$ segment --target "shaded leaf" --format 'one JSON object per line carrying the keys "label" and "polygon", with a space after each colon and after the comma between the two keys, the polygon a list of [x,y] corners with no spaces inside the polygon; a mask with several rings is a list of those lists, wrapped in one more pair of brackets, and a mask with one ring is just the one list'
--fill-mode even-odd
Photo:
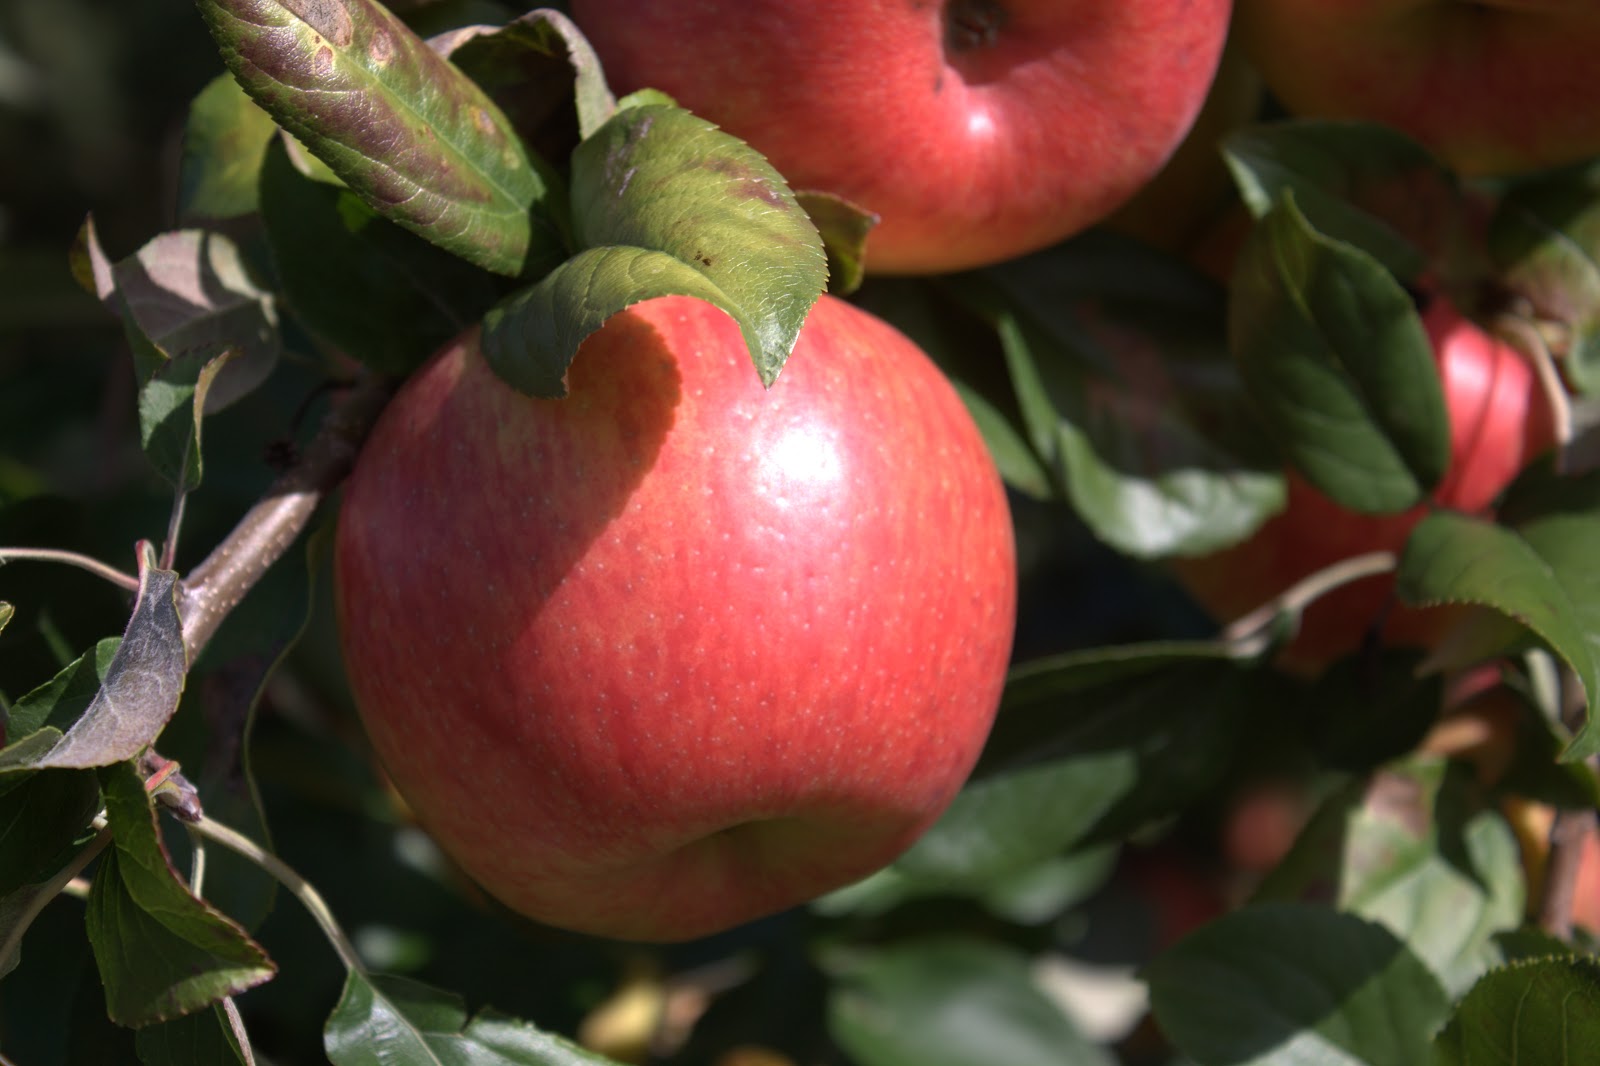
{"label": "shaded leaf", "polygon": [[324,183],[299,172],[280,139],[267,152],[261,174],[261,211],[285,297],[297,318],[340,351],[383,373],[406,374],[449,340],[477,322],[504,292],[501,281],[383,218],[350,189]]}
{"label": "shaded leaf", "polygon": [[91,886],[87,915],[89,938],[105,989],[108,1013],[119,1024],[136,1027],[187,1015],[272,978],[275,968],[260,947],[234,922],[191,893],[171,864],[160,836],[154,808],[140,776],[130,761],[101,769],[100,776],[114,847],[101,859]]}
{"label": "shaded leaf", "polygon": [[983,395],[960,381],[952,380],[953,384],[983,437],[991,457],[1007,485],[1032,498],[1042,500],[1051,498],[1054,493],[1050,472],[1011,420]]}
{"label": "shaded leaf", "polygon": [[1516,962],[1488,975],[1461,1001],[1445,1030],[1438,1035],[1433,1062],[1438,1066],[1473,1066],[1480,1063],[1503,1063],[1517,1066],[1580,1066],[1591,1061],[1600,1042],[1600,961],[1592,957],[1570,956]]}
{"label": "shaded leaf", "polygon": [[1351,915],[1307,903],[1255,904],[1206,924],[1156,959],[1145,969],[1155,1018],[1176,1046],[1201,1066],[1296,1066],[1307,1063],[1372,1066],[1414,1066],[1427,1060],[1431,1038],[1448,1013],[1449,1000],[1428,967],[1386,928]]}
{"label": "shaded leaf", "polygon": [[880,216],[852,202],[834,194],[815,190],[796,190],[796,200],[805,210],[820,234],[827,254],[829,277],[829,291],[835,295],[844,296],[855,292],[864,280],[866,261],[866,242],[870,232],[880,222]]}
{"label": "shaded leaf", "polygon": [[1271,433],[1296,468],[1321,492],[1354,511],[1370,513],[1399,512],[1417,504],[1441,479],[1451,459],[1448,414],[1430,343],[1408,292],[1374,259],[1359,249],[1318,233],[1287,194],[1254,228],[1236,265],[1229,318],[1230,340],[1243,377]]}
{"label": "shaded leaf", "polygon": [[75,281],[90,295],[104,302],[110,300],[115,289],[112,264],[99,240],[97,228],[92,214],[86,216],[75,236],[74,242],[69,251],[69,266]]}
{"label": "shaded leaf", "polygon": [[201,441],[205,404],[214,384],[232,361],[232,353],[226,352],[211,359],[187,356],[163,362],[141,388],[139,398],[139,414],[142,443],[147,457],[159,473],[183,494],[199,486],[203,476]]}
{"label": "shaded leaf", "polygon": [[179,163],[177,216],[181,226],[253,214],[257,207],[257,182],[265,151],[278,128],[271,118],[251,101],[233,77],[223,73],[212,80],[193,100],[185,120],[182,155]]}
{"label": "shaded leaf", "polygon": [[142,1066],[229,1066],[246,1063],[221,1004],[215,1004],[210,1009],[139,1029],[136,1039],[136,1048]]}
{"label": "shaded leaf", "polygon": [[851,961],[834,986],[828,1006],[829,1033],[860,1066],[1109,1066],[1116,1061],[1109,1051],[1094,1047],[1077,1029],[1074,1023],[1032,980],[1027,958],[1013,949],[989,943],[953,939],[912,942]]}
{"label": "shaded leaf", "polygon": [[[107,638],[57,673],[52,680],[28,692],[13,704],[9,712],[10,738],[15,742],[49,726],[63,733],[79,719],[97,695],[108,673],[120,643],[120,638]],[[4,765],[12,765],[12,759],[3,759]]]}
{"label": "shaded leaf", "polygon": [[41,902],[40,896],[48,890],[44,885],[30,884],[4,895],[0,895],[0,980],[4,978],[18,966],[21,960],[21,941],[27,930],[30,918]]}
{"label": "shaded leaf", "polygon": [[232,73],[252,98],[381,214],[484,269],[507,275],[539,276],[564,256],[554,174],[528,153],[505,115],[474,82],[433,50],[375,0],[200,0],[199,8]]}
{"label": "shaded leaf", "polygon": [[1442,679],[1436,674],[1420,675],[1422,653],[1413,649],[1387,647],[1344,657],[1325,670],[1307,692],[1299,712],[1308,722],[1314,750],[1322,765],[1362,775],[1415,750],[1437,720],[1442,698]]}
{"label": "shaded leaf", "polygon": [[349,972],[342,996],[329,1019],[324,1036],[324,1049],[334,1066],[600,1066],[610,1066],[611,1061],[514,1018],[487,1010],[469,1020],[460,997],[401,978],[365,975]]}
{"label": "shaded leaf", "polygon": [[55,770],[32,774],[0,794],[0,897],[6,896],[33,882],[45,880],[65,863],[65,854],[99,809],[99,792],[93,773]]}

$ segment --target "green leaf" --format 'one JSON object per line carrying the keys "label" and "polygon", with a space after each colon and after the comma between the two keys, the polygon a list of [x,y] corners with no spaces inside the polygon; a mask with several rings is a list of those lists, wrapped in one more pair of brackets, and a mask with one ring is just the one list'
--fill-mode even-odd
{"label": "green leaf", "polygon": [[[57,673],[52,680],[28,692],[13,704],[9,713],[10,738],[14,743],[47,726],[64,733],[81,717],[98,693],[108,673],[120,643],[120,638],[107,638]],[[5,765],[11,765],[11,759],[5,759]]]}
{"label": "green leaf", "polygon": [[299,320],[338,349],[378,371],[400,375],[411,371],[448,340],[472,326],[504,293],[501,281],[381,217],[350,189],[323,183],[300,172],[280,138],[267,152],[260,181],[261,212],[286,301]]}
{"label": "green leaf", "polygon": [[31,774],[0,795],[0,897],[10,895],[31,882],[44,881],[65,863],[65,854],[98,810],[99,790],[93,774],[86,772],[55,770]]}
{"label": "green leaf", "polygon": [[1564,325],[1568,331],[1565,369],[1568,377],[1586,394],[1600,389],[1600,166],[1590,165],[1542,174],[1515,184],[1500,201],[1488,229],[1489,251],[1499,271],[1497,281],[1528,301],[1537,316]]}
{"label": "green leaf", "polygon": [[1100,539],[1128,555],[1149,557],[1203,552],[1238,542],[1283,505],[1281,461],[1257,426],[1226,346],[1220,293],[1206,280],[1143,249],[1102,235],[1078,240],[960,278],[958,294],[996,326],[1028,436],[1081,518]]}
{"label": "green leaf", "polygon": [[1431,1038],[1448,1013],[1449,1000],[1428,967],[1386,928],[1354,916],[1307,903],[1254,904],[1207,924],[1158,957],[1146,969],[1154,1017],[1176,1046],[1201,1066],[1300,1066],[1311,1063],[1350,1066],[1413,1066],[1427,1061]]}
{"label": "green leaf", "polygon": [[582,340],[610,314],[645,299],[670,293],[698,296],[722,308],[739,324],[761,380],[769,386],[776,378],[826,280],[826,263],[819,235],[781,177],[754,149],[686,111],[658,103],[621,109],[573,153],[571,207],[581,253],[526,296],[514,298],[495,312],[484,341],[490,362],[514,387],[546,396],[561,396],[560,378]]}
{"label": "green leaf", "polygon": [[1028,958],[1012,949],[984,942],[951,939],[913,942],[853,960],[835,984],[828,1006],[829,1033],[860,1066],[1109,1066],[1116,1061],[1110,1052],[1091,1045],[1062,1010],[1040,990],[1031,977]]}
{"label": "green leaf", "polygon": [[845,296],[855,292],[865,278],[866,256],[866,242],[870,232],[880,222],[880,216],[844,198],[831,193],[812,190],[796,190],[796,200],[805,210],[820,234],[827,254],[830,284],[829,289],[834,295]]}
{"label": "green leaf", "polygon": [[1441,478],[1451,460],[1448,414],[1431,347],[1409,295],[1377,261],[1359,249],[1316,232],[1288,194],[1256,225],[1239,258],[1233,283],[1229,327],[1232,347],[1246,383],[1270,431],[1294,465],[1323,493],[1354,511],[1372,513],[1397,512],[1416,505]]}
{"label": "green leaf", "polygon": [[177,215],[180,225],[186,226],[249,215],[257,209],[257,181],[264,154],[277,128],[271,118],[251,101],[232,76],[223,73],[211,81],[195,98],[186,117],[180,163]]}
{"label": "green leaf", "polygon": [[324,1036],[325,1053],[334,1066],[530,1066],[613,1066],[612,1062],[521,1021],[493,1011],[483,1011],[469,1021],[460,997],[405,979],[381,976],[367,977],[353,971],[348,974],[342,996],[329,1019]]}
{"label": "green leaf", "polygon": [[1248,126],[1230,133],[1222,142],[1223,155],[1247,206],[1257,218],[1267,215],[1287,191],[1319,232],[1363,250],[1401,278],[1413,282],[1431,260],[1447,260],[1466,240],[1466,214],[1457,179],[1420,144],[1397,130],[1376,124],[1319,120],[1298,120]]}
{"label": "green leaf", "polygon": [[575,105],[579,138],[587,138],[617,111],[617,102],[606,83],[600,61],[589,42],[570,19],[554,9],[540,8],[528,12],[502,26],[469,26],[443,34],[429,43],[482,87],[506,113],[515,128],[531,141],[555,106],[565,106],[569,92]]}
{"label": "green leaf", "polygon": [[[1593,546],[1600,535],[1600,519],[1582,514],[1555,515],[1531,522],[1517,530],[1456,514],[1442,513],[1427,517],[1413,532],[1400,560],[1396,589],[1403,600],[1415,604],[1462,602],[1486,605],[1524,625],[1575,671],[1592,703],[1600,694],[1600,564],[1596,563]],[[1591,717],[1562,756],[1574,760],[1600,753],[1600,733]]]}
{"label": "green leaf", "polygon": [[1442,698],[1442,679],[1436,674],[1421,675],[1422,653],[1413,649],[1384,648],[1345,657],[1328,667],[1308,690],[1297,712],[1308,723],[1314,751],[1322,765],[1362,775],[1415,750],[1438,719]]}
{"label": "green leaf", "polygon": [[147,457],[159,473],[181,493],[187,493],[199,485],[203,476],[201,444],[204,409],[213,385],[232,360],[232,353],[226,352],[214,358],[180,357],[163,362],[139,391],[139,413],[142,443]]}
{"label": "green leaf", "polygon": [[12,972],[21,962],[21,941],[28,928],[29,920],[36,911],[46,887],[39,885],[26,885],[8,894],[0,895],[0,981]]}
{"label": "green leaf", "polygon": [[142,1066],[231,1066],[246,1062],[221,1004],[215,1004],[211,1009],[194,1013],[178,1019],[145,1027],[139,1030],[136,1039],[137,1052]]}
{"label": "green leaf", "polygon": [[482,268],[512,276],[540,276],[565,256],[556,179],[551,171],[527,152],[508,119],[473,81],[433,50],[375,0],[200,0],[199,8],[228,65],[248,94],[382,215]]}
{"label": "green leaf", "polygon": [[101,769],[100,776],[114,848],[102,857],[91,887],[87,913],[88,933],[105,990],[108,1013],[118,1024],[137,1027],[190,1014],[272,978],[276,967],[238,925],[191,893],[166,856],[152,802],[132,762]]}
{"label": "green leaf", "polygon": [[1573,956],[1530,960],[1509,965],[1484,977],[1460,1003],[1446,1028],[1438,1036],[1432,1061],[1437,1066],[1473,1066],[1499,1062],[1512,1066],[1579,1066],[1592,1061],[1596,1048],[1600,1048],[1600,959]]}
{"label": "green leaf", "polygon": [[1330,905],[1384,925],[1429,965],[1452,998],[1459,996],[1502,957],[1495,936],[1518,928],[1524,914],[1525,894],[1516,839],[1498,812],[1473,804],[1473,785],[1460,773],[1449,773],[1441,760],[1401,765],[1345,788],[1328,799],[1304,829],[1291,852],[1258,889],[1257,900],[1305,899]]}
{"label": "green leaf", "polygon": [[980,392],[958,380],[951,381],[978,428],[1003,479],[1008,486],[1035,499],[1044,500],[1053,497],[1052,479],[1049,471],[1009,417]]}

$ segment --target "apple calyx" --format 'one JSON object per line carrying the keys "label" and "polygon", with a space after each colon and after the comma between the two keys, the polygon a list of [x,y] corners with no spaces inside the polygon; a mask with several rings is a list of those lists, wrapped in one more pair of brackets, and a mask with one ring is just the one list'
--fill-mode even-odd
{"label": "apple calyx", "polygon": [[957,54],[993,45],[1009,20],[1009,12],[996,0],[955,0],[946,7],[944,44],[947,52]]}

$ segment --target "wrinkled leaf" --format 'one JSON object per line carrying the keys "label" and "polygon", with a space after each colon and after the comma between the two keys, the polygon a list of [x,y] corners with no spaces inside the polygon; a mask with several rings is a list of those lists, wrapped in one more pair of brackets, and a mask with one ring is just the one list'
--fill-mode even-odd
{"label": "wrinkled leaf", "polygon": [[880,216],[834,194],[812,190],[797,190],[796,200],[805,210],[820,234],[827,254],[829,273],[829,291],[835,295],[846,296],[856,291],[864,280],[866,264],[866,244],[870,231],[880,222]]}
{"label": "wrinkled leaf", "polygon": [[1428,967],[1388,930],[1375,923],[1308,903],[1254,904],[1205,925],[1154,960],[1146,969],[1153,1014],[1173,1043],[1200,1066],[1299,1066],[1311,1063],[1348,1066],[1414,1066],[1427,1061],[1431,1038],[1448,1013],[1449,1000]]}
{"label": "wrinkled leaf", "polygon": [[778,173],[754,149],[678,107],[649,104],[621,109],[572,154],[572,208],[580,252],[538,285],[501,305],[488,317],[484,351],[495,371],[521,391],[549,397],[564,395],[564,373],[582,340],[609,316],[639,301],[666,294],[692,295],[716,304],[738,323],[762,382],[774,382],[825,282],[826,263],[819,235]]}
{"label": "wrinkled leaf", "polygon": [[257,206],[257,181],[264,154],[277,128],[271,118],[251,101],[231,75],[218,75],[198,94],[191,105],[185,123],[179,173],[178,220],[183,226],[253,214]]}
{"label": "wrinkled leaf", "polygon": [[230,69],[249,95],[381,214],[482,268],[512,276],[539,276],[564,257],[554,174],[528,153],[507,118],[482,90],[374,0],[201,0],[198,6]]}
{"label": "wrinkled leaf", "polygon": [[1511,964],[1484,977],[1462,1001],[1435,1044],[1434,1066],[1476,1066],[1481,1063],[1503,1063],[1512,1066],[1581,1066],[1593,1060],[1595,1049],[1600,1047],[1600,959],[1575,956],[1536,959]]}
{"label": "wrinkled leaf", "polygon": [[222,1006],[218,1003],[210,1009],[140,1029],[136,1039],[136,1047],[142,1066],[232,1066],[246,1063]]}
{"label": "wrinkled leaf", "polygon": [[367,977],[350,971],[341,997],[327,1023],[323,1045],[333,1066],[435,1066],[613,1066],[612,1061],[508,1016],[487,1009],[470,1020],[458,996],[396,977]]}
{"label": "wrinkled leaf", "polygon": [[261,175],[261,211],[286,300],[297,318],[344,353],[384,373],[406,374],[453,337],[477,322],[504,292],[499,280],[381,217],[352,191],[301,174],[281,140],[268,151]]}
{"label": "wrinkled leaf", "polygon": [[1229,326],[1232,347],[1247,385],[1268,428],[1292,463],[1323,493],[1352,510],[1369,513],[1399,512],[1417,504],[1443,476],[1451,457],[1448,414],[1431,347],[1410,296],[1378,262],[1354,247],[1316,232],[1292,198],[1284,198],[1256,225],[1240,256],[1234,277]]}
{"label": "wrinkled leaf", "polygon": [[1116,1061],[1110,1052],[1092,1046],[1073,1022],[1031,979],[1027,958],[1013,949],[983,942],[951,939],[913,942],[851,961],[834,986],[828,1007],[829,1032],[858,1066],[1109,1066]]}
{"label": "wrinkled leaf", "polygon": [[136,1027],[187,1015],[272,978],[276,967],[238,925],[192,893],[170,863],[156,821],[156,812],[134,765],[123,763],[99,771],[114,841],[112,849],[101,858],[91,888],[87,912],[89,938],[105,989],[108,1014],[119,1024]]}

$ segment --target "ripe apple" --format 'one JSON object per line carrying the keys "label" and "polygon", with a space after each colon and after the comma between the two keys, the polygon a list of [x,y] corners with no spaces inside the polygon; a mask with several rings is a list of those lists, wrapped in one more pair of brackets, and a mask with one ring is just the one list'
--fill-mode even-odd
{"label": "ripe apple", "polygon": [[1218,66],[1231,0],[823,0],[573,0],[572,16],[593,43],[616,90],[655,87],[757,147],[796,187],[838,194],[882,216],[867,242],[867,270],[888,273],[929,273],[973,267],[1036,250],[1085,228],[1110,213],[1154,175],[1190,128]]}
{"label": "ripe apple", "polygon": [[1238,37],[1278,100],[1293,114],[1318,117],[1362,119],[1390,124],[1417,138],[1457,169],[1470,174],[1512,173],[1572,162],[1600,153],[1600,109],[1594,105],[1595,56],[1600,53],[1600,5],[1587,0],[1322,0],[1239,0],[1235,14]]}
{"label": "ripe apple", "polygon": [[[1197,600],[1219,619],[1232,619],[1268,601],[1304,577],[1350,557],[1371,551],[1400,550],[1414,527],[1435,506],[1482,514],[1527,463],[1554,443],[1548,405],[1530,366],[1511,346],[1487,334],[1444,298],[1434,298],[1421,314],[1440,374],[1451,422],[1451,464],[1429,503],[1398,514],[1372,515],[1347,510],[1290,472],[1286,507],[1243,543],[1205,557],[1174,561],[1173,570]],[[1321,597],[1305,611],[1299,632],[1284,652],[1282,664],[1310,674],[1355,649],[1377,625],[1386,643],[1409,646],[1430,646],[1454,613],[1446,608],[1412,609],[1392,605],[1393,576],[1381,575],[1346,584]]]}
{"label": "ripe apple", "polygon": [[378,755],[421,822],[463,869],[510,908],[554,925],[632,940],[691,939],[790,906],[884,866],[921,833],[959,789],[987,736],[1008,661],[1017,592],[1013,538],[1005,493],[979,434],[954,390],[921,351],[890,325],[827,295],[815,306],[779,382],[763,391],[732,319],[687,297],[648,301],[614,317],[579,349],[564,401],[531,399],[507,387],[488,367],[471,332],[446,348],[400,390],[365,447],[347,487],[335,547],[338,620],[353,691]]}

